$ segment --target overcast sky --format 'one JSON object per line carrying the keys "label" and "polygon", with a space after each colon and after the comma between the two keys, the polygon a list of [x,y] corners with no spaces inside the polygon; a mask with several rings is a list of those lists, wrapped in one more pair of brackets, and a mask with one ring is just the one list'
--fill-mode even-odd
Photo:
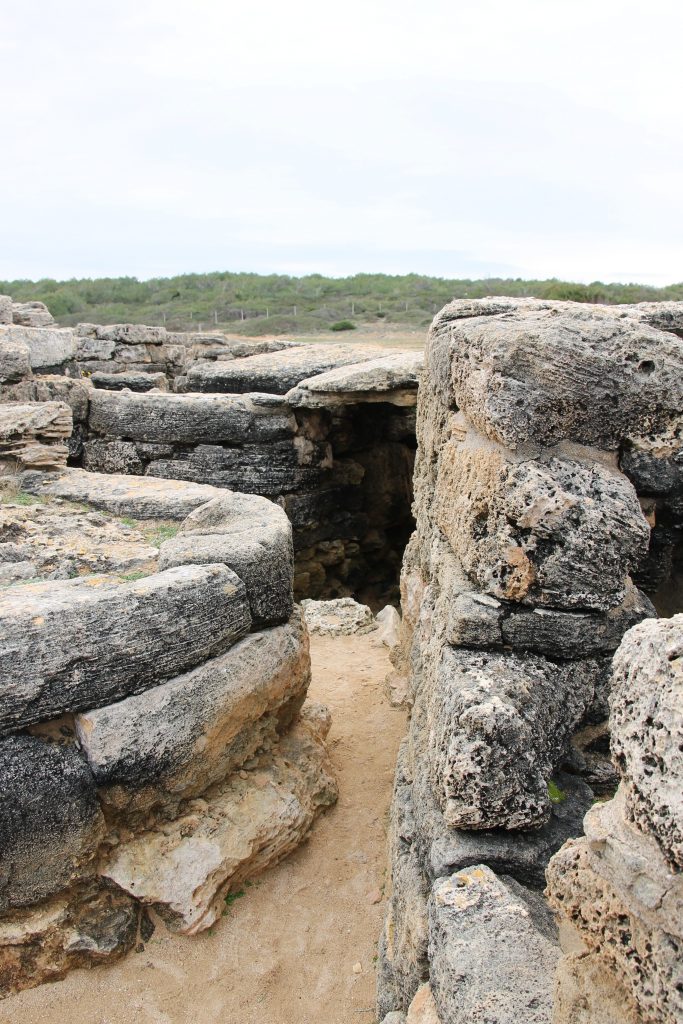
{"label": "overcast sky", "polygon": [[677,0],[349,0],[331,5],[320,0],[115,0],[3,0],[0,30],[0,278],[129,275],[144,277],[222,270],[343,275],[362,271],[415,272],[450,277],[513,276],[669,283],[683,280],[683,109],[682,4]]}

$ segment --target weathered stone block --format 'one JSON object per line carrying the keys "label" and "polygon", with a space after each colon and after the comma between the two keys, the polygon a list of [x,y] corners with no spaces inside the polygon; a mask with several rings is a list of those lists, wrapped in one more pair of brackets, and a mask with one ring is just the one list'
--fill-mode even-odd
{"label": "weathered stone block", "polygon": [[152,373],[132,372],[110,373],[96,370],[91,377],[91,381],[96,388],[115,391],[127,389],[133,392],[147,392],[153,389],[168,391],[168,385],[167,376],[163,373]]}
{"label": "weathered stone block", "polygon": [[32,471],[23,473],[21,477],[21,488],[29,493],[87,504],[94,508],[102,509],[117,515],[128,516],[141,520],[158,519],[182,520],[193,510],[223,493],[220,489],[209,486],[163,479],[143,478],[117,474],[104,474],[74,469],[67,469],[59,474],[46,474]]}
{"label": "weathered stone block", "polygon": [[0,775],[2,779],[3,799],[0,808],[0,910],[31,906],[64,889],[78,876],[87,872],[104,832],[104,821],[97,798],[93,777],[85,761],[73,748],[45,742],[31,736],[19,735],[0,740]]}
{"label": "weathered stone block", "polygon": [[89,887],[67,898],[58,898],[30,912],[16,913],[0,921],[0,997],[63,978],[69,970],[117,960],[132,950],[140,939],[147,940],[154,931],[154,926],[139,902],[120,890]]}
{"label": "weathered stone block", "polygon": [[0,670],[2,705],[0,712],[0,730],[5,732],[70,711],[87,710],[147,689],[223,651],[248,632],[251,622],[244,585],[225,565],[181,566],[133,582],[119,583],[111,577],[89,577],[67,581],[24,585],[20,590],[0,592]]}
{"label": "weathered stone block", "polygon": [[380,349],[366,349],[359,346],[332,344],[307,344],[284,351],[265,353],[229,361],[206,364],[196,364],[187,370],[187,386],[193,392],[225,392],[235,394],[258,392],[283,395],[303,380],[328,371],[336,367],[362,362],[387,353]]}
{"label": "weathered stone block", "polygon": [[669,619],[649,620],[638,625],[626,634],[614,658],[610,716],[613,756],[622,775],[628,813],[641,829],[655,837],[666,859],[679,869],[683,868],[683,613]]}
{"label": "weathered stone block", "polygon": [[72,433],[73,423],[71,408],[61,401],[27,404],[11,403],[0,406],[0,458],[14,461],[22,468],[62,469],[65,465],[68,452],[66,445],[62,443]]}
{"label": "weathered stone block", "polygon": [[238,395],[222,396],[159,394],[155,393],[139,394],[94,390],[91,401],[90,428],[95,432],[114,438],[180,444],[240,444],[247,441],[252,421],[251,407],[248,399]]}
{"label": "weathered stone block", "polygon": [[537,929],[527,906],[484,864],[457,873],[434,884],[429,902],[429,933],[430,985],[441,1024],[542,1024],[550,1024],[552,1010],[552,978],[559,956],[559,948]]}
{"label": "weathered stone block", "polygon": [[649,529],[629,480],[595,463],[589,466],[567,458],[513,463],[501,450],[449,441],[442,449],[433,515],[465,569],[482,590],[498,598],[554,607],[607,609],[624,601],[626,576],[647,550]]}
{"label": "weathered stone block", "polygon": [[103,875],[156,910],[174,931],[192,935],[209,927],[221,915],[226,893],[281,859],[301,842],[317,814],[336,800],[337,791],[322,739],[312,726],[303,721],[282,738],[277,751],[244,778],[238,776],[213,789],[208,798],[189,805],[187,813],[155,830],[143,833],[113,849],[111,860],[103,867]]}
{"label": "weathered stone block", "polygon": [[392,353],[355,364],[339,367],[303,380],[287,394],[287,400],[292,406],[310,408],[348,405],[363,402],[382,402],[404,406],[410,406],[416,404],[419,375],[423,365],[423,352],[402,351]]}
{"label": "weathered stone block", "polygon": [[68,328],[37,328],[14,325],[6,327],[0,327],[0,348],[5,341],[23,344],[28,348],[31,366],[33,370],[55,367],[74,359],[76,350],[76,340],[72,330]]}
{"label": "weathered stone block", "polygon": [[[628,820],[623,786],[612,801],[595,805],[585,817],[585,838],[568,842],[552,859],[547,872],[550,903],[561,917],[561,934],[568,934],[574,982],[594,971],[604,994],[621,1000],[621,1020],[649,1024],[677,1024],[683,1017],[683,874],[667,863],[655,838],[638,830]],[[582,1018],[572,1016],[572,1000],[565,988],[570,979],[566,975],[560,979],[558,1020],[563,1024]]]}
{"label": "weathered stone block", "polygon": [[12,303],[12,322],[19,325],[31,327],[48,327],[54,324],[55,320],[50,313],[48,308],[43,302],[37,301],[23,302],[25,303],[17,302]]}
{"label": "weathered stone block", "polygon": [[95,439],[83,443],[82,465],[87,471],[99,473],[114,474],[142,475],[144,471],[144,464],[139,455],[135,444],[130,441],[122,441]]}
{"label": "weathered stone block", "polygon": [[433,689],[428,698],[429,757],[431,786],[449,826],[470,829],[514,829],[536,827],[549,819],[551,804],[546,783],[559,762],[571,734],[592,699],[595,672],[600,668],[590,660],[556,664],[542,657],[482,653],[448,647],[443,650]]}
{"label": "weathered stone block", "polygon": [[518,651],[526,650],[559,658],[587,657],[614,651],[626,631],[643,619],[657,616],[654,607],[648,598],[627,582],[625,599],[621,604],[604,613],[560,610],[551,608],[529,608],[510,602],[505,602],[467,589],[447,595],[448,609],[447,640],[454,645],[481,648],[511,647]]}
{"label": "weathered stone block", "polygon": [[10,384],[21,381],[31,376],[30,352],[28,346],[21,342],[15,341],[0,335],[0,384]]}
{"label": "weathered stone block", "polygon": [[11,324],[13,321],[13,303],[11,297],[6,295],[0,295],[0,324]]}
{"label": "weathered stone block", "polygon": [[236,493],[226,493],[188,515],[175,538],[164,542],[160,552],[160,569],[182,564],[201,564],[222,562],[230,567],[245,584],[253,621],[259,624],[274,624],[286,621],[290,616],[293,604],[292,589],[293,567],[292,528],[285,513],[278,505],[259,496]]}
{"label": "weathered stone block", "polygon": [[76,716],[77,734],[106,804],[127,814],[177,804],[179,800],[198,795],[244,763],[260,748],[276,743],[278,732],[288,725],[303,703],[310,679],[310,660],[307,635],[300,612],[286,625],[249,636],[224,653],[184,675],[113,705]]}
{"label": "weathered stone block", "polygon": [[517,308],[489,316],[461,319],[455,304],[445,307],[433,322],[426,358],[430,365],[440,351],[449,365],[452,400],[483,433],[512,449],[529,441],[550,447],[565,439],[606,449],[615,449],[624,437],[662,431],[683,407],[683,341],[679,338],[609,312],[575,306],[565,309]]}

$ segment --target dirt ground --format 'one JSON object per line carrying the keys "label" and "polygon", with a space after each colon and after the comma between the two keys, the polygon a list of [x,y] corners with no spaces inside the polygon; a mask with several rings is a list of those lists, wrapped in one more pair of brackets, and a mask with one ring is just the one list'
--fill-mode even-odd
{"label": "dirt ground", "polygon": [[[390,668],[386,647],[372,634],[339,638],[312,637],[313,679],[310,696],[329,705],[334,719],[329,741],[340,785],[340,802],[315,823],[308,842],[278,866],[266,873],[231,904],[226,916],[208,932],[193,938],[174,936],[159,927],[145,949],[114,965],[73,972],[63,981],[19,994],[0,1003],[0,1024],[280,1024],[374,1024],[375,955],[384,909],[387,819],[397,747],[406,727],[403,713],[390,708],[381,685]],[[352,970],[360,962],[361,974]]]}

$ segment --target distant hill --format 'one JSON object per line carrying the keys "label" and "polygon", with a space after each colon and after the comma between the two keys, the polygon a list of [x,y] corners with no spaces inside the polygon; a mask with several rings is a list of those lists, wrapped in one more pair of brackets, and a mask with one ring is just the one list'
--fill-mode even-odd
{"label": "distant hill", "polygon": [[11,295],[17,301],[42,300],[61,324],[71,324],[82,321],[99,323],[134,322],[165,325],[170,329],[220,329],[248,335],[291,333],[316,335],[344,319],[359,327],[384,324],[390,329],[427,327],[435,312],[453,298],[470,298],[491,295],[528,296],[614,304],[669,299],[683,299],[683,283],[660,288],[634,284],[577,284],[558,280],[530,281],[519,279],[450,280],[411,274],[406,275],[360,274],[345,278],[330,278],[319,275],[300,277],[221,272],[139,281],[134,277],[69,280],[0,281],[0,293]]}

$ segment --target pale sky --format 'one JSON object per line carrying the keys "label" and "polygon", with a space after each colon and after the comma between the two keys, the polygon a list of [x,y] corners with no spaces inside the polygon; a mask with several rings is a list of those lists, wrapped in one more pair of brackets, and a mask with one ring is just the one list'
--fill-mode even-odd
{"label": "pale sky", "polygon": [[421,0],[347,0],[342,5],[310,0],[115,0],[4,0],[0,5],[0,277],[160,276],[217,270],[344,275],[364,271],[431,274],[447,277],[522,276],[667,284],[683,280],[683,4],[674,0]]}

